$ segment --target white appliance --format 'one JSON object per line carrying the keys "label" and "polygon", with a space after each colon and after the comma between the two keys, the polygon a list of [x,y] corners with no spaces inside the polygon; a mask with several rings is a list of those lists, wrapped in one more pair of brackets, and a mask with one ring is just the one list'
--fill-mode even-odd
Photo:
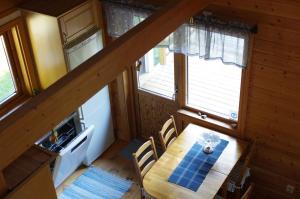
{"label": "white appliance", "polygon": [[101,31],[99,30],[94,30],[90,32],[90,34],[85,35],[84,39],[80,38],[77,40],[66,46],[65,52],[67,60],[67,64],[69,68],[70,72],[72,70],[94,55],[98,52],[103,48],[102,35]]}
{"label": "white appliance", "polygon": [[59,151],[57,158],[56,158],[54,167],[53,172],[53,176],[54,186],[57,187],[69,176],[80,166],[85,158],[85,155],[91,139],[94,130],[94,126],[91,125],[91,126],[84,131],[71,141],[66,147]]}
{"label": "white appliance", "polygon": [[92,164],[92,162],[98,158],[115,140],[112,121],[111,112],[109,93],[108,86],[105,86],[102,90],[95,95],[82,105],[81,110],[82,119],[83,123],[87,126],[94,125],[95,129],[92,139],[89,146],[87,150],[86,157],[83,163],[88,166]]}
{"label": "white appliance", "polygon": [[[114,136],[110,102],[109,93],[108,87],[106,86],[86,102],[82,105],[79,109],[81,120],[84,124],[86,128],[94,124],[94,132],[90,144],[89,144],[84,162],[84,164],[89,165],[95,160],[114,142],[115,138]],[[91,33],[87,38],[82,40],[77,44],[67,48],[65,51],[68,62],[69,70],[72,70],[98,52],[103,48],[102,37],[101,31],[98,30]]]}

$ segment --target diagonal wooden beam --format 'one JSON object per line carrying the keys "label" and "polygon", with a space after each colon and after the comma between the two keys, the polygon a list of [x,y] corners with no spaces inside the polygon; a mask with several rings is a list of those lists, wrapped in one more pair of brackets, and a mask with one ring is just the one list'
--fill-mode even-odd
{"label": "diagonal wooden beam", "polygon": [[207,6],[210,0],[175,0],[121,37],[97,54],[61,79],[40,94],[29,101],[17,111],[1,122],[0,127],[0,171],[29,148],[37,140],[49,131],[69,114],[74,111],[82,104],[113,79],[128,66],[138,59],[172,32],[189,18],[197,13]]}
{"label": "diagonal wooden beam", "polygon": [[7,191],[7,187],[5,179],[3,175],[3,172],[0,171],[0,198],[4,196],[5,195]]}

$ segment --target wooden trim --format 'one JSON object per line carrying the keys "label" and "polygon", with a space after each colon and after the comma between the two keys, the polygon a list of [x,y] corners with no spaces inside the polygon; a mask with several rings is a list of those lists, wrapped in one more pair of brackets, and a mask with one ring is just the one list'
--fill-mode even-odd
{"label": "wooden trim", "polygon": [[[64,118],[97,92],[105,85],[111,81],[126,68],[126,66],[130,65],[154,46],[177,28],[191,16],[199,12],[208,5],[210,1],[206,0],[176,0],[176,1],[159,10],[144,21],[138,25],[81,65],[56,82],[47,89],[37,96],[28,101],[19,111],[12,114],[1,122],[0,127],[0,154],[6,154],[0,157],[0,169],[4,168],[25,151],[37,140],[51,129]],[[139,45],[132,49],[132,45],[143,43],[143,45]]]}
{"label": "wooden trim", "polygon": [[4,38],[4,42],[6,46],[6,50],[8,55],[8,58],[10,63],[10,67],[12,74],[15,86],[16,86],[16,93],[11,96],[3,102],[0,105],[0,116],[2,116],[5,114],[14,107],[16,107],[22,100],[26,100],[26,99],[28,95],[26,91],[26,87],[24,81],[17,54],[15,44],[12,33],[11,31],[13,27],[17,27],[19,23],[20,19],[21,18],[18,18],[7,24],[3,27],[1,29],[1,34]]}
{"label": "wooden trim", "polygon": [[17,86],[17,92],[21,94],[27,94],[26,91],[26,87],[24,82],[24,78],[22,74],[22,70],[21,69],[20,64],[16,50],[15,42],[11,31],[10,31],[8,32],[7,32],[9,47],[7,47],[8,55],[9,53],[9,58],[11,63],[11,67],[13,71],[14,75],[15,82]]}
{"label": "wooden trim", "polygon": [[176,98],[178,105],[179,108],[183,108],[185,106],[186,96],[186,57],[184,54],[174,53],[174,57],[175,79],[175,83],[178,90],[177,92],[177,96]]}
{"label": "wooden trim", "polygon": [[8,31],[11,30],[12,27],[18,25],[19,25],[20,21],[21,21],[21,17],[17,17],[19,18],[16,18],[3,25],[0,26],[0,34],[4,34],[3,33]]}
{"label": "wooden trim", "polygon": [[250,84],[250,77],[251,73],[252,63],[253,56],[252,56],[254,41],[254,36],[252,35],[251,34],[249,42],[248,57],[248,61],[246,69],[243,69],[242,76],[241,89],[240,94],[239,111],[238,116],[239,114],[238,122],[237,131],[240,137],[243,138],[245,137],[245,131],[246,121],[248,101],[249,90]]}
{"label": "wooden trim", "polygon": [[20,47],[21,54],[24,64],[24,69],[26,72],[26,74],[22,74],[27,76],[23,78],[27,78],[29,82],[29,86],[27,89],[27,93],[31,94],[29,95],[34,95],[34,91],[39,89],[41,88],[40,83],[38,79],[38,76],[33,58],[33,54],[31,50],[28,32],[25,25],[25,19],[21,17],[15,27],[16,29],[17,38],[19,43],[18,44]]}
{"label": "wooden trim", "polygon": [[117,114],[118,114],[120,119],[118,124],[119,130],[117,133],[118,137],[119,138],[123,140],[130,141],[131,138],[130,123],[128,116],[127,98],[126,93],[126,87],[124,83],[125,81],[124,76],[125,78],[124,71],[117,77],[116,82],[116,88],[115,92],[117,92],[117,103],[118,109]]}
{"label": "wooden trim", "polygon": [[[177,67],[179,72],[178,83],[179,84],[178,99],[179,107],[195,113],[201,112],[203,114],[207,115],[208,119],[211,119],[209,126],[214,125],[218,128],[218,124],[214,123],[214,119],[231,126],[227,129],[233,132],[237,132],[239,137],[243,138],[244,137],[247,109],[248,94],[250,78],[250,72],[252,57],[253,41],[254,43],[253,35],[250,36],[248,53],[249,53],[248,59],[247,68],[242,71],[241,84],[240,96],[239,109],[239,116],[238,121],[227,119],[207,112],[200,109],[194,108],[187,105],[187,67],[187,57],[184,55],[177,55],[175,61]],[[238,126],[234,128],[232,125],[234,124]],[[206,120],[201,119],[203,123]],[[220,125],[223,126],[225,125]]]}
{"label": "wooden trim", "polygon": [[130,68],[132,76],[132,93],[134,102],[134,107],[135,117],[137,133],[136,138],[139,135],[141,135],[141,125],[140,110],[138,90],[137,72],[136,71],[135,65],[131,66]]}
{"label": "wooden trim", "polygon": [[[177,76],[178,92],[177,100],[179,108],[180,109],[184,109],[190,112],[195,112],[193,113],[198,114],[200,112],[203,114],[207,115],[210,120],[211,121],[215,121],[217,120],[221,122],[221,123],[225,123],[229,125],[234,124],[238,123],[237,122],[229,119],[223,118],[218,116],[199,109],[194,108],[187,105],[187,56],[183,54],[175,54],[174,62],[175,66],[175,75]],[[217,122],[213,122],[208,126],[214,125]],[[233,133],[235,130],[231,127],[227,129],[231,129]],[[204,122],[203,118],[201,120]],[[215,127],[218,128],[218,125]]]}
{"label": "wooden trim", "polygon": [[212,119],[216,120],[229,124],[237,124],[237,121],[232,120],[221,117],[217,115],[215,115],[213,114],[200,109],[194,108],[190,106],[185,105],[183,108],[183,109],[196,113],[194,114],[199,114],[199,112],[203,115],[207,115],[208,118],[212,118]]}
{"label": "wooden trim", "polygon": [[191,123],[195,124],[217,131],[230,135],[238,136],[236,134],[236,130],[232,128],[229,124],[210,118],[202,119],[198,114],[182,109],[180,110],[178,110],[177,114],[179,122],[187,123]]}
{"label": "wooden trim", "polygon": [[7,187],[5,179],[3,175],[3,173],[1,170],[0,175],[0,197],[2,197],[6,194],[7,190]]}
{"label": "wooden trim", "polygon": [[50,169],[48,165],[48,163],[44,164],[43,164],[36,170],[18,186],[5,197],[5,199],[11,199],[28,198],[37,199],[35,198],[52,199],[57,198],[55,189],[53,184],[52,177]]}
{"label": "wooden trim", "polygon": [[[25,31],[24,20],[20,17],[19,17],[2,26],[1,27],[1,34],[5,36],[7,47],[8,52],[12,70],[14,75],[15,82],[17,86],[17,93],[12,97],[2,104],[0,106],[0,116],[6,114],[29,98],[33,93],[34,88],[39,89],[36,73],[33,62],[31,58],[31,53],[30,49],[28,45],[28,38]],[[21,66],[21,60],[24,63]],[[19,51],[17,50],[19,47]]]}
{"label": "wooden trim", "polygon": [[134,138],[137,136],[138,132],[136,116],[135,98],[133,94],[134,93],[133,88],[134,90],[134,81],[133,79],[132,66],[128,67],[125,74],[126,74],[127,86],[127,91],[126,96],[127,94],[127,99],[128,117],[130,124],[130,133],[132,138]]}

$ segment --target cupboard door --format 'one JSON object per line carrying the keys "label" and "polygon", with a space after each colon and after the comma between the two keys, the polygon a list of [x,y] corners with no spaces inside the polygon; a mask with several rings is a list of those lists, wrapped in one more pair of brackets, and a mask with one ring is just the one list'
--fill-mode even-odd
{"label": "cupboard door", "polygon": [[98,27],[97,13],[97,9],[94,8],[97,4],[92,1],[87,2],[89,3],[84,4],[76,9],[70,12],[63,16],[59,19],[62,33],[62,36],[64,40],[64,44],[65,44],[75,39],[81,35],[87,32],[94,27]]}
{"label": "cupboard door", "polygon": [[45,165],[40,168],[30,177],[25,182],[21,184],[16,188],[10,194],[5,197],[5,199],[23,199],[21,198],[28,199],[53,199],[57,198],[55,189],[53,184],[51,171],[48,165]]}

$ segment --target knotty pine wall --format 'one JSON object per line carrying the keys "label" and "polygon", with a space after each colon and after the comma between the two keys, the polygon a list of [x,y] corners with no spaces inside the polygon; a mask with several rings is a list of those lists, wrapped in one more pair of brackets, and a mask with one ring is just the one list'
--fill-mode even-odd
{"label": "knotty pine wall", "polygon": [[[249,87],[249,94],[245,135],[251,139],[258,139],[259,143],[258,148],[253,163],[253,174],[256,185],[256,198],[300,198],[300,86],[300,2],[292,0],[251,0],[247,1],[237,0],[216,0],[213,6],[208,9],[220,14],[237,18],[254,23],[258,23],[258,33],[254,38],[254,44],[252,52],[251,79]],[[12,8],[23,0],[6,0],[0,2],[0,15]],[[296,189],[294,195],[290,195],[285,192],[287,184],[295,185]],[[152,2],[158,4],[168,1],[146,0]]]}
{"label": "knotty pine wall", "polygon": [[252,70],[250,84],[250,88],[246,126],[246,137],[258,139],[261,144],[256,157],[256,166],[260,168],[259,172],[263,172],[269,175],[268,178],[260,178],[259,174],[257,177],[261,182],[267,181],[267,183],[279,183],[282,187],[277,191],[285,191],[285,185],[283,184],[288,182],[298,187],[297,192],[299,198],[300,194],[299,190],[300,170],[300,161],[299,157],[300,147],[300,60],[299,52],[300,42],[300,31],[290,28],[286,28],[265,24],[259,24],[259,32],[255,37],[255,41],[253,49]]}
{"label": "knotty pine wall", "polygon": [[[258,148],[253,163],[253,170],[254,180],[257,184],[257,194],[262,198],[300,198],[300,86],[300,11],[300,3],[295,1],[265,1],[248,1],[244,3],[240,3],[234,4],[238,1],[228,1],[225,3],[220,2],[218,6],[211,6],[212,11],[228,16],[240,18],[242,20],[258,24],[258,32],[254,37],[254,43],[252,51],[251,70],[247,113],[245,134],[248,139],[257,139],[259,143]],[[291,195],[286,193],[286,185],[288,184],[295,186],[295,193]]]}
{"label": "knotty pine wall", "polygon": [[[253,140],[257,138],[258,144],[257,151],[253,160],[252,171],[254,181],[257,185],[255,198],[300,198],[300,2],[291,0],[251,0],[247,1],[237,0],[216,0],[208,9],[219,15],[244,21],[249,23],[258,25],[258,32],[254,37],[254,42],[252,52],[251,68],[248,103],[245,133],[246,138]],[[294,194],[286,194],[286,188],[287,183],[295,186]],[[147,2],[152,2],[156,4],[167,2],[168,0],[161,1],[153,0],[143,0]],[[151,107],[151,111],[159,113],[163,111],[161,108],[155,108]],[[152,99],[151,104],[161,103]]]}

